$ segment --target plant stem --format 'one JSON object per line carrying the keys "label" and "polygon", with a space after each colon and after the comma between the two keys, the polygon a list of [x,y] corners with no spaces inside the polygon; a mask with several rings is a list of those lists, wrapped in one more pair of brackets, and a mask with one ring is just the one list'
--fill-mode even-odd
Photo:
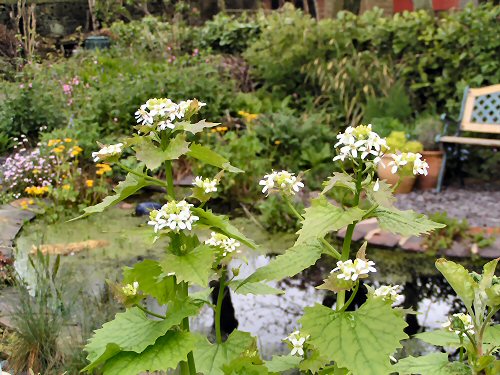
{"label": "plant stem", "polygon": [[227,272],[225,267],[222,270],[221,276],[219,280],[219,285],[217,301],[215,315],[215,320],[216,340],[218,344],[222,344],[221,325],[221,311],[223,298],[224,294],[226,277]]}
{"label": "plant stem", "polygon": [[[320,240],[329,253],[331,255],[337,259],[340,259],[341,257],[337,250],[326,240],[322,237]],[[294,214],[300,221],[304,221],[304,218],[296,209],[293,205],[288,196],[284,195],[283,196],[283,197],[287,205]]]}
{"label": "plant stem", "polygon": [[[346,262],[349,258],[352,238],[353,234],[357,221],[356,221],[348,225],[344,239],[342,249],[341,261]],[[362,177],[361,167],[357,172],[356,183],[356,190],[354,198],[354,206],[358,206],[360,198],[361,191]],[[340,291],[337,295],[336,310],[341,312],[345,302],[345,291]]]}
{"label": "plant stem", "polygon": [[352,302],[354,299],[356,295],[359,288],[359,282],[357,282],[353,289],[349,299],[348,300],[342,307],[339,311],[342,312],[346,310]]}
{"label": "plant stem", "polygon": [[137,307],[147,314],[161,319],[166,319],[166,316],[155,313],[143,307],[143,306],[139,304],[135,304],[136,308]]}
{"label": "plant stem", "polygon": [[127,167],[124,165],[120,163],[116,163],[118,166],[127,172],[142,178],[151,182],[153,182],[157,185],[163,186],[168,188],[167,184],[163,181],[159,179],[149,176],[143,173],[138,172],[132,169]]}
{"label": "plant stem", "polygon": [[167,184],[167,194],[174,199],[175,199],[174,185],[173,178],[172,164],[170,160],[166,160],[168,161],[165,161],[165,171]]}
{"label": "plant stem", "polygon": [[[190,352],[187,356],[187,362],[181,362],[181,375],[196,375],[196,371],[193,353],[194,352]],[[178,285],[179,287],[179,293],[182,298],[188,298],[188,284],[185,282],[183,282]],[[188,332],[190,331],[189,322],[189,318],[187,317],[183,319],[181,327],[183,331]]]}
{"label": "plant stem", "polygon": [[482,357],[483,353],[483,346],[482,348],[483,338],[484,332],[490,321],[495,314],[499,309],[500,308],[494,308],[492,307],[479,330],[477,337],[477,355]]}

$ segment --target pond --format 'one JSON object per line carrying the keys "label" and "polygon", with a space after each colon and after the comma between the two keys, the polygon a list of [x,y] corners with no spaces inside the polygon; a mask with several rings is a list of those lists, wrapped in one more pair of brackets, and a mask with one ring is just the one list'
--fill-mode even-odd
{"label": "pond", "polygon": [[[38,248],[51,251],[68,252],[61,260],[61,267],[71,272],[71,283],[96,292],[102,289],[106,279],[119,280],[122,266],[130,266],[144,258],[160,258],[162,243],[153,244],[152,230],[145,224],[146,218],[133,216],[133,210],[115,207],[103,213],[78,221],[45,225],[41,220],[26,224],[17,240],[16,270],[29,281],[34,279],[28,266],[28,254]],[[292,278],[268,284],[286,291],[285,295],[239,295],[231,292],[223,307],[224,331],[229,332],[237,326],[240,330],[247,331],[258,337],[258,344],[263,356],[268,358],[273,354],[286,352],[287,348],[282,339],[298,327],[298,320],[302,314],[304,307],[319,303],[329,306],[334,304],[334,297],[325,291],[314,289],[335,265],[331,260],[321,259],[317,265]],[[376,286],[380,284],[398,284],[402,286],[403,307],[415,309],[417,315],[408,315],[408,335],[428,329],[439,328],[449,314],[462,310],[459,302],[451,289],[434,267],[435,257],[424,254],[369,248],[366,254],[377,264],[377,273],[370,275],[369,282]],[[274,254],[280,254],[293,244],[295,236],[291,234],[269,234],[247,219],[239,218],[233,222],[240,230],[261,245],[261,252],[243,251],[248,263],[235,260],[229,268],[241,266],[239,278],[244,278],[256,269],[268,263]],[[211,335],[213,328],[213,312],[208,308],[204,308],[203,313],[191,322],[193,329]],[[405,346],[407,353],[418,354],[429,349],[417,340],[410,340]],[[484,261],[466,260],[461,263],[469,269],[479,269]],[[161,312],[161,308],[148,301],[149,308]],[[363,303],[361,292],[354,301],[354,305]]]}

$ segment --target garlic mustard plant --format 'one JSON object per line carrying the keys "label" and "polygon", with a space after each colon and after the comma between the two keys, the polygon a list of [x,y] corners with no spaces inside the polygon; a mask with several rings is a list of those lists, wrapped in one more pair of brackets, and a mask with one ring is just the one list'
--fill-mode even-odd
{"label": "garlic mustard plant", "polygon": [[[335,172],[324,184],[324,188],[319,197],[312,199],[310,206],[302,212],[297,212],[290,199],[304,187],[304,183],[292,173],[284,171],[268,173],[259,183],[264,194],[277,193],[301,223],[301,228],[294,246],[249,277],[248,282],[267,280],[271,274],[275,278],[291,276],[312,265],[323,255],[331,257],[337,265],[318,288],[328,290],[336,294],[334,309],[319,305],[306,308],[301,322],[300,337],[297,331],[287,338],[294,357],[299,356],[303,359],[290,360],[290,368],[296,367],[309,374],[376,375],[389,374],[394,371],[389,358],[401,347],[400,341],[408,337],[403,331],[406,326],[404,311],[396,306],[401,298],[398,293],[399,286],[383,286],[375,290],[367,285],[367,300],[355,311],[347,311],[361,287],[377,270],[375,263],[366,256],[366,242],[355,251],[352,240],[355,227],[362,220],[376,217],[381,229],[405,236],[416,236],[428,233],[442,226],[413,211],[401,211],[393,205],[394,200],[391,187],[376,177],[377,164],[382,163],[383,156],[390,151],[386,140],[373,131],[371,125],[350,126],[337,136],[337,142],[333,147],[338,151],[332,162],[343,172]],[[401,166],[411,164],[413,174],[426,174],[428,166],[419,154],[393,155],[392,173],[397,173]],[[342,201],[332,204],[330,192],[334,187],[350,193],[336,196],[352,196],[351,201]],[[342,248],[338,249],[329,241],[329,234],[344,229]]]}
{"label": "garlic mustard plant", "polygon": [[[114,193],[95,206],[87,207],[81,217],[101,212],[106,208],[117,204],[146,186],[162,187],[166,192],[162,207],[151,212],[145,228],[155,240],[155,246],[164,246],[164,255],[160,260],[147,259],[124,270],[122,283],[113,287],[117,298],[127,309],[97,330],[85,348],[89,363],[83,371],[93,372],[99,366],[104,374],[137,374],[151,371],[168,372],[178,369],[181,375],[210,374],[223,374],[223,367],[240,357],[258,357],[255,339],[247,332],[235,331],[224,341],[221,325],[222,299],[228,287],[238,294],[241,283],[228,278],[228,261],[240,255],[240,248],[256,249],[256,244],[245,236],[223,216],[216,215],[207,207],[224,173],[239,173],[243,171],[231,165],[228,160],[193,140],[198,133],[218,125],[199,118],[205,104],[195,99],[176,102],[166,98],[149,99],[136,112],[135,134],[113,145],[100,145],[100,149],[92,154],[99,175],[112,172],[112,164],[128,174],[114,189]],[[213,178],[196,177],[193,183],[191,196],[181,196],[174,188],[173,161],[182,158],[192,158],[219,168],[220,172]],[[215,309],[215,342],[191,333],[189,319],[199,313],[203,304]],[[245,286],[244,293],[273,289],[256,281]],[[208,283],[218,279],[219,291],[215,306],[209,299],[211,291]],[[119,161],[125,151],[137,160],[136,168],[130,168]],[[145,298],[154,299],[161,308],[157,312],[147,309]],[[191,294],[191,285],[199,289],[196,294]],[[231,357],[225,356],[230,347]]]}

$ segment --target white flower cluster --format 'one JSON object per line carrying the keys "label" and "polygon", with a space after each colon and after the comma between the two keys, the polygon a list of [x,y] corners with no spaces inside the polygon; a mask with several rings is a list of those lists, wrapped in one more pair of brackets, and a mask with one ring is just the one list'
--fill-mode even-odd
{"label": "white flower cluster", "polygon": [[122,292],[127,296],[134,296],[136,295],[138,291],[139,283],[136,281],[131,284],[128,284],[123,287],[122,288]]}
{"label": "white flower cluster", "polygon": [[305,186],[296,175],[287,171],[283,170],[279,172],[272,171],[272,173],[265,175],[263,179],[259,183],[259,185],[263,186],[262,193],[267,193],[267,195],[274,190],[276,190],[289,195],[293,195]]}
{"label": "white flower cluster", "polygon": [[466,336],[465,332],[466,332],[472,335],[474,334],[474,327],[471,316],[467,314],[461,313],[457,313],[452,315],[447,322],[442,325],[443,328],[447,328],[449,331],[454,332],[458,335]]}
{"label": "white flower cluster", "polygon": [[192,184],[197,187],[201,188],[206,194],[209,194],[217,191],[217,187],[218,181],[217,179],[212,179],[212,180],[208,178],[203,179],[203,177],[201,176],[197,176],[193,182]]}
{"label": "white flower cluster", "polygon": [[169,202],[161,207],[160,210],[153,210],[150,214],[150,220],[148,224],[154,226],[154,232],[156,233],[165,228],[169,228],[170,230],[177,231],[186,229],[191,231],[193,223],[199,220],[199,217],[192,214],[190,209],[193,205],[188,203],[184,200],[177,202],[173,201]]}
{"label": "white flower cluster", "polygon": [[402,295],[398,294],[401,288],[399,285],[389,286],[391,285],[382,285],[374,291],[373,295],[376,297],[382,298],[385,302],[386,301],[390,300],[394,302],[398,302],[402,299]]}
{"label": "white flower cluster", "polygon": [[138,124],[149,127],[153,130],[159,130],[174,129],[175,127],[174,120],[183,119],[188,111],[191,110],[195,113],[200,109],[207,104],[196,100],[187,100],[176,103],[167,98],[151,98],[134,113]]}
{"label": "white flower cluster", "polygon": [[340,261],[337,262],[337,267],[330,272],[333,273],[340,271],[340,272],[337,276],[338,279],[350,280],[355,281],[361,276],[366,275],[370,272],[376,272],[376,270],[373,266],[376,264],[372,261],[364,260],[359,258],[355,258],[354,262],[350,259],[344,262]]}
{"label": "white flower cluster", "polygon": [[361,125],[354,127],[349,126],[344,132],[337,135],[338,142],[333,147],[340,147],[339,154],[333,158],[333,161],[339,160],[343,161],[347,158],[358,159],[356,158],[366,159],[369,155],[374,156],[373,162],[378,165],[384,152],[389,149],[385,139],[380,137],[378,134],[372,131],[372,124],[366,125]]}
{"label": "white flower cluster", "polygon": [[123,148],[123,143],[119,143],[112,145],[104,146],[97,152],[93,152],[92,155],[94,162],[98,162],[100,160],[105,160],[111,157],[122,154]]}
{"label": "white flower cluster", "polygon": [[391,167],[391,173],[393,174],[397,173],[398,169],[408,164],[412,164],[413,172],[414,175],[420,174],[421,175],[427,175],[428,173],[427,171],[429,167],[426,161],[422,159],[422,154],[418,153],[407,152],[407,153],[392,154],[393,161],[389,162],[389,166]]}
{"label": "white flower cluster", "polygon": [[241,246],[240,242],[236,241],[235,239],[231,238],[219,233],[212,232],[210,238],[205,241],[205,244],[215,247],[221,248],[222,252],[222,256],[224,257],[231,253],[237,251],[237,248]]}
{"label": "white flower cluster", "polygon": [[288,336],[283,340],[285,340],[289,342],[292,346],[291,355],[299,354],[297,355],[302,356],[304,355],[304,349],[303,347],[305,342],[309,337],[309,335],[305,336],[303,335],[298,331],[294,331]]}

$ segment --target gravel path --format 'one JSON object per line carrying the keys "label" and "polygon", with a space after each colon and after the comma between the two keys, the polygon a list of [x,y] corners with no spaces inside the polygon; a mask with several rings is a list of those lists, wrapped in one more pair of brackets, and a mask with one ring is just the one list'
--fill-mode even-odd
{"label": "gravel path", "polygon": [[471,226],[486,227],[500,227],[500,189],[484,188],[480,187],[466,186],[465,188],[449,187],[440,193],[429,191],[416,191],[409,194],[397,195],[398,200],[396,205],[401,209],[411,209],[423,213],[432,213],[438,211],[446,211],[449,217],[460,218],[458,219],[466,218]]}

